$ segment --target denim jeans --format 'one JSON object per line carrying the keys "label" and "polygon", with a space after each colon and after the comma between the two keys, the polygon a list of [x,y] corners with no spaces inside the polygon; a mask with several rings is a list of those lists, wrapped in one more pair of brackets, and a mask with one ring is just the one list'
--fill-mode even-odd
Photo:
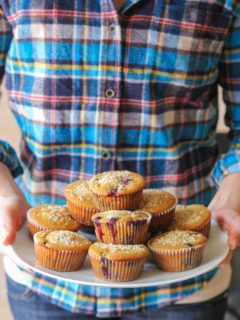
{"label": "denim jeans", "polygon": [[[50,303],[39,295],[35,294],[32,290],[25,286],[17,283],[7,277],[7,284],[9,303],[15,320],[85,320],[98,319],[94,316],[79,314],[74,314],[62,309],[57,306]],[[144,313],[137,313],[125,315],[120,319],[127,320],[136,320],[147,319],[152,320],[156,319],[171,320],[223,320],[227,305],[227,291],[225,293],[209,301],[200,303],[172,305]]]}

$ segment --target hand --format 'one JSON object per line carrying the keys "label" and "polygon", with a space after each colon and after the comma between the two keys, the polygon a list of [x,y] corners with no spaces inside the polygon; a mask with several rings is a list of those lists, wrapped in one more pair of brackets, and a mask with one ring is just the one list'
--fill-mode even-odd
{"label": "hand", "polygon": [[237,248],[239,246],[240,242],[240,218],[239,213],[234,210],[230,208],[211,209],[211,206],[210,208],[212,211],[213,217],[218,223],[222,229],[228,233],[228,244],[230,249],[233,250]]}
{"label": "hand", "polygon": [[22,192],[17,185],[11,174],[9,170],[4,164],[0,163],[0,225],[0,252],[4,250],[4,246],[10,245],[14,240],[16,236],[16,231],[20,229],[25,219],[26,213],[30,207],[25,198]]}
{"label": "hand", "polygon": [[[30,207],[25,198],[17,195],[10,196],[0,196],[0,224],[1,244],[4,246],[9,245],[15,240],[17,230],[21,228],[25,219],[27,211]],[[4,251],[3,247],[0,250]]]}
{"label": "hand", "polygon": [[228,233],[228,245],[230,249],[227,255],[224,259],[219,265],[219,266],[223,266],[227,264],[231,261],[234,249],[235,249],[239,246],[240,242],[240,218],[239,214],[235,211],[229,208],[213,209],[210,208],[213,206],[209,207],[212,212],[213,217],[218,223],[222,230],[223,230]]}
{"label": "hand", "polygon": [[233,254],[233,250],[229,250],[226,256],[218,265],[220,267],[224,266],[230,263],[232,259]]}
{"label": "hand", "polygon": [[216,194],[209,206],[210,211],[212,212],[212,216],[219,224],[222,229],[228,233],[228,243],[230,250],[228,255],[221,264],[225,264],[230,261],[232,256],[233,250],[237,248],[240,244],[240,199],[239,195],[240,185],[240,173],[235,173],[229,175],[224,178],[220,185],[219,189]]}

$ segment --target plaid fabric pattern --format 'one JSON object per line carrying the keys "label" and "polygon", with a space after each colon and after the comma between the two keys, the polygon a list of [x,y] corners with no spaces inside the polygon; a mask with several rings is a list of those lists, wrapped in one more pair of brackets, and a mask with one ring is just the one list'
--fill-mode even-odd
{"label": "plaid fabric pattern", "polygon": [[[96,173],[113,169],[127,169],[138,172],[146,177],[148,187],[164,188],[175,193],[181,203],[203,203],[207,205],[212,197],[215,189],[208,179],[211,171],[216,184],[228,173],[240,171],[240,145],[239,140],[240,112],[240,5],[238,0],[127,0],[118,14],[111,0],[92,1],[34,0],[24,1],[2,0],[0,16],[0,75],[6,74],[6,82],[11,108],[22,131],[20,163],[11,147],[5,142],[0,143],[0,160],[8,166],[14,176],[19,175],[23,167],[24,174],[18,177],[18,182],[30,203],[34,206],[41,203],[65,203],[63,192],[65,185],[79,178],[89,178]],[[190,280],[165,287],[154,287],[142,289],[114,289],[87,287],[50,279],[38,274],[25,273],[31,287],[58,305],[76,312],[93,313],[99,316],[119,316],[126,311],[141,311],[168,304],[202,288],[216,272],[216,270]],[[226,118],[231,130],[232,143],[229,152],[217,160],[218,155],[215,136],[218,111],[217,86],[220,82],[223,88],[227,109]]]}

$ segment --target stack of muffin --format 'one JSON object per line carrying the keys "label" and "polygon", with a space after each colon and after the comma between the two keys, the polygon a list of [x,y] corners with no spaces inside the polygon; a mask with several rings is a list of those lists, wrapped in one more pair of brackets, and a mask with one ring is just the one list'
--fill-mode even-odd
{"label": "stack of muffin", "polygon": [[[157,266],[162,270],[169,271],[182,271],[191,269],[198,266],[201,262],[204,248],[210,229],[211,214],[207,208],[201,205],[177,206],[177,199],[169,192],[157,189],[145,189],[145,182],[143,177],[136,173],[125,170],[123,171],[112,171],[100,173],[88,181],[80,180],[74,182],[65,188],[65,194],[67,202],[67,207],[48,205],[31,208],[27,215],[30,234],[34,237],[36,256],[39,263],[45,267],[60,271],[73,271],[81,268],[88,251],[94,273],[99,278],[106,281],[130,281],[138,278],[151,251]],[[98,242],[92,244],[88,239],[76,233],[80,225],[94,227]]]}

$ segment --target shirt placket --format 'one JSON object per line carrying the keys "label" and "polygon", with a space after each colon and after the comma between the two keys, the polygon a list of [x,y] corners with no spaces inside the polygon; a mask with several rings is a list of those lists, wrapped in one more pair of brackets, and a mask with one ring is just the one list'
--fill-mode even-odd
{"label": "shirt placket", "polygon": [[101,0],[101,14],[103,15],[102,30],[101,49],[99,55],[99,59],[100,63],[99,68],[99,85],[99,93],[101,100],[98,113],[100,118],[96,120],[100,125],[97,138],[99,150],[99,159],[96,171],[100,172],[101,171],[114,170],[116,166],[116,152],[118,131],[120,100],[121,66],[122,65],[121,61],[122,57],[121,52],[122,51],[121,30],[118,17],[118,14],[112,1],[106,0]]}
{"label": "shirt placket", "polygon": [[[104,98],[104,103],[101,103],[101,123],[106,125],[101,130],[100,134],[98,137],[99,144],[100,160],[99,160],[95,171],[104,171],[113,170],[118,168],[117,157],[118,133],[119,128],[120,110],[121,88],[121,82],[123,75],[123,60],[123,42],[121,28],[121,16],[134,5],[143,0],[126,0],[122,8],[117,13],[113,0],[101,0],[101,11],[103,15],[103,26],[104,34],[102,35],[105,40],[101,47],[100,60],[101,64],[100,69],[101,74],[100,77],[100,96]],[[106,126],[111,127],[111,129],[107,131]]]}

